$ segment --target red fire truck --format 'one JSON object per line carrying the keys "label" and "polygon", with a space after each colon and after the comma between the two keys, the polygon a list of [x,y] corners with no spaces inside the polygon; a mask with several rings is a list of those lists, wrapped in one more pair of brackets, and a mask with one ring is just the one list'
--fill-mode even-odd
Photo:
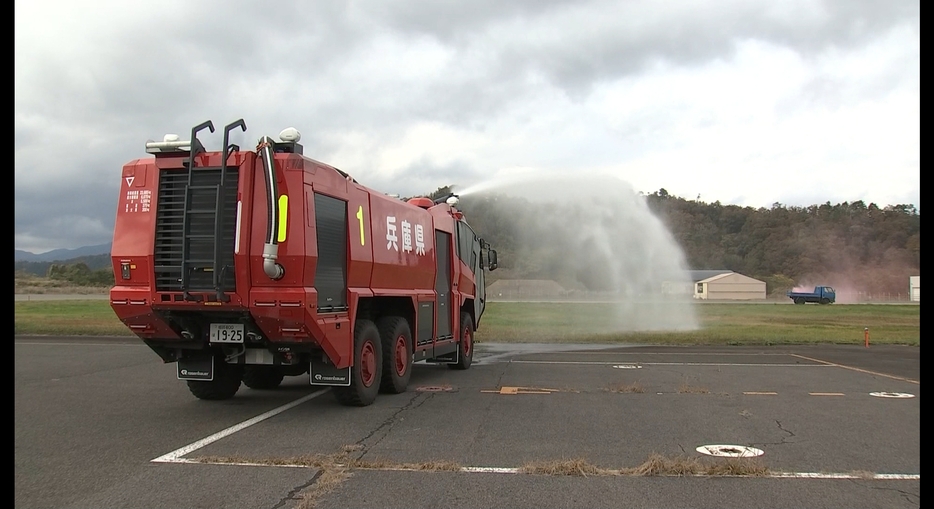
{"label": "red fire truck", "polygon": [[457,196],[403,200],[365,187],[339,169],[304,156],[298,130],[283,129],[278,142],[264,135],[252,152],[229,143],[231,131],[247,128],[242,118],[226,126],[220,151],[207,151],[197,137],[201,130],[215,131],[211,121],[193,127],[188,141],[172,135],[145,144],[150,157],[131,161],[123,166],[112,253],[116,284],[110,292],[112,308],[125,325],[166,362],[177,363],[177,375],[199,399],[217,400],[233,397],[243,383],[252,389],[274,389],[288,376],[308,375],[311,384],[330,386],[341,404],[362,406],[372,403],[378,394],[406,392],[413,361],[444,363],[455,369],[469,369],[474,353],[474,332],[485,309],[485,271],[497,268],[497,253],[474,232],[456,206]]}

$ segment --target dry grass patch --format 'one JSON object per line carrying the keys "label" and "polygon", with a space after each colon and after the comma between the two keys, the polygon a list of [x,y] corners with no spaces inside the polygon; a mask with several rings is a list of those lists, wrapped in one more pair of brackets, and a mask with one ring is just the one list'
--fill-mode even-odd
{"label": "dry grass patch", "polygon": [[354,460],[349,463],[351,467],[357,469],[405,470],[412,471],[448,471],[457,472],[461,470],[462,466],[458,463],[452,461],[440,460],[432,460],[418,463],[396,462],[390,460],[380,459],[372,460]]}
{"label": "dry grass patch", "polygon": [[305,455],[282,458],[267,458],[255,459],[238,456],[206,456],[191,459],[200,463],[284,466],[304,467],[324,469],[371,469],[425,471],[460,471],[462,466],[456,462],[444,460],[432,460],[414,463],[408,462],[397,462],[392,460],[380,458],[365,459],[361,458],[351,458],[350,454],[364,449],[361,445],[342,446],[341,452],[329,455],[321,454]]}
{"label": "dry grass patch", "polygon": [[689,457],[679,457],[671,458],[656,454],[652,454],[647,460],[640,465],[636,467],[620,470],[621,475],[642,476],[679,476],[696,475],[702,470],[702,466],[700,462],[697,458]]}
{"label": "dry grass patch", "polygon": [[352,464],[357,461],[349,457],[351,453],[362,450],[363,446],[358,444],[341,446],[340,452],[328,455],[322,454],[304,455],[286,458],[271,458],[253,459],[236,456],[225,457],[213,456],[199,457],[192,460],[204,463],[248,464],[257,465],[284,466],[301,466],[319,469],[311,485],[297,496],[301,500],[295,508],[300,509],[313,509],[323,496],[335,490],[353,474],[350,470]]}
{"label": "dry grass patch", "polygon": [[[535,461],[529,462],[518,469],[519,473],[538,475],[587,477],[592,476],[745,476],[760,477],[769,475],[770,471],[756,458],[700,458],[689,456],[668,457],[653,452],[646,461],[636,467],[613,469],[599,467],[582,458]],[[286,458],[251,459],[242,457],[221,457],[213,456],[194,458],[193,462],[281,466],[305,466],[322,470],[318,480],[309,490],[324,493],[333,489],[329,486],[325,492],[324,480],[338,484],[350,476],[353,469],[461,472],[463,468],[459,463],[445,460],[432,460],[414,463],[398,462],[381,458],[367,459],[351,459],[348,454],[362,449],[355,446],[351,448],[344,447],[341,452],[330,455],[315,454]],[[856,471],[852,475],[867,479],[873,478],[875,474],[864,471]]]}
{"label": "dry grass patch", "polygon": [[442,460],[435,460],[433,461],[428,461],[412,465],[416,470],[425,471],[446,471],[459,472],[463,467],[457,462]]}
{"label": "dry grass patch", "polygon": [[339,453],[328,455],[321,454],[307,455],[285,458],[271,458],[253,459],[237,456],[222,457],[218,456],[206,456],[191,459],[200,463],[221,464],[237,464],[283,466],[296,466],[314,468],[320,470],[313,479],[313,483],[298,495],[299,502],[295,509],[313,509],[323,496],[335,490],[352,475],[348,466],[348,454],[359,449],[354,446],[344,446]]}
{"label": "dry grass patch", "polygon": [[531,474],[546,475],[583,476],[609,475],[610,471],[602,469],[591,464],[582,458],[545,461],[535,461],[527,463],[519,469],[521,473]]}
{"label": "dry grass patch", "polygon": [[687,456],[667,457],[657,454],[653,454],[642,464],[633,468],[620,470],[620,475],[645,476],[748,476],[759,477],[769,475],[769,470],[756,459],[750,458],[733,458],[704,461],[698,458]]}
{"label": "dry grass patch", "polygon": [[327,469],[322,469],[313,484],[299,494],[301,501],[297,504],[296,509],[314,509],[317,505],[321,498],[339,488],[342,483],[353,475],[344,468],[329,468]]}
{"label": "dry grass patch", "polygon": [[342,465],[347,459],[344,455],[340,454],[325,455],[323,454],[314,454],[312,455],[304,455],[285,458],[262,458],[258,459],[239,456],[206,456],[191,458],[191,461],[209,464],[235,464],[252,465],[287,466],[317,468],[324,468]]}
{"label": "dry grass patch", "polygon": [[666,476],[742,476],[762,477],[769,474],[769,469],[756,460],[748,458],[703,461],[699,458],[687,456],[669,457],[653,453],[646,461],[636,467],[617,469],[609,469],[596,466],[581,458],[565,460],[539,461],[528,462],[519,471],[526,474],[576,476],[633,476],[637,477]]}
{"label": "dry grass patch", "polygon": [[630,384],[621,383],[611,384],[603,390],[608,392],[619,393],[644,393],[645,391],[644,387],[638,382],[628,383]]}
{"label": "dry grass patch", "polygon": [[704,468],[701,475],[716,476],[738,476],[761,477],[768,476],[770,473],[769,469],[756,459],[750,458],[729,458],[722,461],[709,464]]}

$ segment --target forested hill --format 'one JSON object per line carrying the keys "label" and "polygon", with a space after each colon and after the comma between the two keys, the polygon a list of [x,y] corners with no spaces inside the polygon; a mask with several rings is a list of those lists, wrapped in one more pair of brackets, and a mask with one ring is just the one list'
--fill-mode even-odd
{"label": "forested hill", "polygon": [[[901,293],[907,292],[909,276],[920,275],[920,212],[912,205],[877,206],[860,201],[795,207],[774,203],[771,208],[753,208],[683,199],[662,190],[641,196],[652,214],[662,221],[683,251],[689,270],[729,269],[767,282],[771,293],[802,285],[833,284],[851,291]],[[503,208],[502,197],[470,195],[461,200],[460,207],[478,234],[497,248],[504,271],[492,273],[493,277],[558,279],[548,275],[549,256],[580,256],[575,252],[549,253],[546,241],[532,251],[516,244],[515,238],[528,238],[522,219],[542,211],[528,202],[517,208]],[[451,188],[440,188],[432,196],[445,194]],[[630,256],[630,250],[623,250],[618,256]],[[578,281],[588,287],[588,281],[579,277]]]}

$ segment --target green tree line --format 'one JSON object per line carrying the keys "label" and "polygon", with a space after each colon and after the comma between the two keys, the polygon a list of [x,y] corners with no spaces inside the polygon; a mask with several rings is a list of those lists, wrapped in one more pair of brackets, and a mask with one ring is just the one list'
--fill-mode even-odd
{"label": "green tree line", "polygon": [[87,267],[93,271],[101,269],[113,270],[111,268],[112,261],[109,254],[102,254],[98,255],[84,256],[66,260],[61,260],[53,262],[27,261],[20,261],[14,262],[15,271],[31,274],[38,276],[48,276],[50,268],[54,265],[71,265],[80,263],[84,263]]}
{"label": "green tree line", "polygon": [[110,267],[101,269],[93,270],[84,262],[76,263],[55,263],[51,264],[46,275],[50,279],[64,281],[79,286],[113,286],[115,281],[113,271]]}

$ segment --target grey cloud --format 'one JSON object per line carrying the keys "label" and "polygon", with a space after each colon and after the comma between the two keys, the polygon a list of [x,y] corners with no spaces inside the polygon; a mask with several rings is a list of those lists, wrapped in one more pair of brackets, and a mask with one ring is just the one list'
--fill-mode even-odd
{"label": "grey cloud", "polygon": [[[446,185],[462,185],[483,179],[485,175],[482,169],[477,169],[464,162],[457,162],[446,164],[438,164],[427,158],[422,158],[390,175],[382,174],[378,171],[361,172],[354,175],[361,184],[379,191],[399,195],[405,197],[418,196],[435,191],[439,187]],[[438,185],[431,184],[440,181],[445,183]]]}
{"label": "grey cloud", "polygon": [[[700,65],[715,59],[728,59],[737,43],[746,40],[757,40],[790,48],[808,58],[828,48],[861,46],[901,24],[919,25],[919,11],[917,2],[904,1],[884,4],[870,1],[852,2],[843,0],[838,2],[806,2],[804,12],[778,14],[767,12],[768,4],[757,2],[688,4],[684,9],[663,16],[650,15],[643,21],[621,19],[618,26],[604,24],[595,29],[585,26],[570,26],[548,41],[528,40],[519,37],[502,52],[499,76],[515,73],[517,69],[540,73],[573,97],[583,97],[595,82],[628,76],[660,61],[686,66]],[[659,9],[674,9],[673,4],[666,4]]]}
{"label": "grey cloud", "polygon": [[[310,2],[292,0],[275,3],[210,1],[178,3],[178,9],[122,6],[125,11],[94,34],[46,34],[62,38],[63,52],[17,44],[15,116],[16,185],[16,237],[43,239],[48,248],[108,242],[90,225],[81,233],[67,227],[69,217],[87,217],[91,225],[112,225],[121,165],[144,155],[143,141],[173,131],[185,137],[192,126],[210,118],[220,131],[225,124],[243,116],[250,130],[232,140],[250,149],[258,138],[292,124],[303,132],[307,156],[329,162],[329,156],[347,148],[346,134],[363,132],[371,146],[353,148],[359,151],[378,150],[383,142],[394,140],[415,122],[435,122],[480,133],[502,118],[523,110],[549,85],[576,99],[584,99],[596,83],[637,75],[657,61],[689,67],[729,57],[738,41],[754,39],[788,47],[809,59],[830,48],[860,48],[901,24],[920,29],[919,2],[834,1],[793,3],[784,12],[765,2],[677,3],[559,0],[386,2]],[[363,184],[401,194],[423,193],[456,179],[481,179],[485,171],[462,164],[442,165],[422,159],[389,179],[379,175],[379,168],[341,168],[355,175],[374,176]],[[391,38],[402,45],[435,41],[451,58],[438,77],[419,81],[405,68],[392,69],[385,75],[357,68],[367,58],[393,59],[373,45],[376,37]],[[825,101],[846,85],[828,75],[805,88],[804,101]],[[863,95],[880,95],[902,82],[883,79],[860,85]],[[668,113],[643,112],[653,121],[638,128],[642,138],[659,138],[654,129]],[[202,138],[209,147],[220,146],[220,132]],[[405,189],[390,191],[404,181]]]}

